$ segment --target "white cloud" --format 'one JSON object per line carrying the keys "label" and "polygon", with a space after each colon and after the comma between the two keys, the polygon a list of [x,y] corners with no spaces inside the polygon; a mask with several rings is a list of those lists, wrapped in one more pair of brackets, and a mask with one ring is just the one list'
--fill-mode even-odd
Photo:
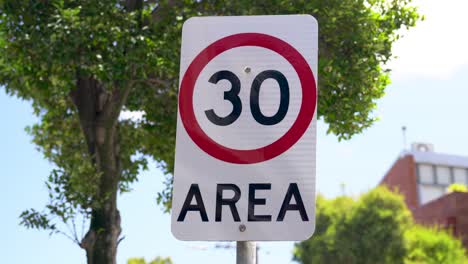
{"label": "white cloud", "polygon": [[398,57],[387,65],[393,70],[392,78],[401,78],[418,76],[442,79],[448,78],[458,70],[462,66],[468,63],[468,25],[466,13],[468,9],[468,0],[418,0],[413,3],[419,7],[419,12],[426,17],[425,21],[419,22],[415,27],[404,33],[404,37],[394,44],[393,53]]}

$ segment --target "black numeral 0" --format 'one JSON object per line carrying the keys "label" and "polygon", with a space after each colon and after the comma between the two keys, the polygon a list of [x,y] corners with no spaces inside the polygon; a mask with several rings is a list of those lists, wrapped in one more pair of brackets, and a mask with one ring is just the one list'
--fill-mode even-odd
{"label": "black numeral 0", "polygon": [[[257,75],[252,83],[250,97],[250,106],[252,115],[257,122],[263,125],[274,125],[282,121],[288,112],[289,102],[289,86],[286,77],[281,72],[273,70],[266,70]],[[239,78],[233,73],[225,70],[217,72],[210,77],[209,82],[215,84],[222,80],[228,80],[231,84],[231,90],[224,92],[224,99],[229,101],[233,104],[233,109],[231,113],[225,117],[219,117],[212,109],[204,111],[207,117],[214,125],[225,126],[230,125],[238,119],[242,110],[242,104],[239,97],[240,87],[241,87]],[[266,116],[260,111],[259,100],[260,89],[263,82],[269,78],[274,79],[278,82],[280,90],[280,104],[277,112],[271,116]]]}
{"label": "black numeral 0", "polygon": [[[273,70],[264,71],[257,75],[252,84],[250,98],[250,102],[251,112],[255,120],[259,123],[263,125],[274,125],[282,121],[286,115],[288,111],[289,103],[289,86],[286,78],[281,72]],[[280,90],[280,103],[278,111],[272,116],[268,117],[263,114],[260,109],[259,102],[259,95],[261,86],[264,81],[270,78],[274,79],[278,82]]]}

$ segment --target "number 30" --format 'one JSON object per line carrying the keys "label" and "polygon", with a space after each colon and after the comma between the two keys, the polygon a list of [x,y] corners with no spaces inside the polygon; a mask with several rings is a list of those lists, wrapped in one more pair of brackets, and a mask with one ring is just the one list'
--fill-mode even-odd
{"label": "number 30", "polygon": [[[258,74],[255,78],[251,86],[250,99],[250,104],[251,114],[257,122],[263,125],[274,125],[282,121],[288,112],[289,102],[289,86],[286,77],[281,72],[274,70],[267,70]],[[225,70],[223,71],[219,71],[212,75],[209,80],[210,83],[216,84],[221,80],[228,80],[231,84],[231,89],[225,92],[224,93],[224,99],[228,101],[233,105],[233,109],[231,113],[225,117],[221,117],[216,114],[213,109],[204,111],[208,119],[214,124],[220,126],[226,126],[231,124],[238,119],[242,111],[242,104],[239,95],[241,86],[239,78],[232,72]],[[273,116],[266,116],[261,112],[259,104],[259,95],[261,86],[265,79],[274,79],[278,82],[280,90],[280,102],[278,110]]]}

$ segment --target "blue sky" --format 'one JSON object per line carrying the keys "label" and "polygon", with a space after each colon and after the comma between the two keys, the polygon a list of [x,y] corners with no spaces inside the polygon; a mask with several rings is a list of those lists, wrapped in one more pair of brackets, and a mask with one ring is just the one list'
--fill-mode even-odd
{"label": "blue sky", "polygon": [[[317,181],[317,190],[329,198],[341,194],[340,184],[344,182],[346,194],[357,195],[375,186],[403,148],[401,126],[406,125],[408,142],[418,141],[434,143],[436,151],[468,156],[468,121],[468,52],[466,48],[468,44],[463,11],[468,8],[466,1],[449,1],[423,0],[418,2],[427,19],[415,29],[405,32],[406,36],[395,45],[394,53],[400,57],[389,65],[393,69],[392,82],[384,98],[379,101],[375,114],[381,120],[363,133],[346,142],[340,142],[332,135],[326,135],[326,125],[321,121],[318,126]],[[0,162],[3,187],[0,193],[0,222],[2,263],[68,263],[72,264],[85,263],[84,251],[63,236],[58,235],[50,236],[45,232],[26,229],[18,225],[20,212],[27,208],[41,209],[48,201],[44,182],[52,166],[35,149],[30,137],[24,132],[24,127],[35,122],[30,103],[9,97],[0,88],[0,118],[2,125],[0,132]],[[151,169],[141,174],[139,182],[133,186],[134,191],[119,198],[124,238],[119,248],[118,263],[124,263],[130,257],[145,256],[148,260],[156,256],[171,256],[176,264],[191,263],[235,263],[235,250],[215,249],[215,243],[178,241],[170,234],[170,215],[162,213],[155,200],[157,192],[162,189],[163,176],[152,163]],[[291,259],[292,242],[260,243],[260,263],[289,263]]]}

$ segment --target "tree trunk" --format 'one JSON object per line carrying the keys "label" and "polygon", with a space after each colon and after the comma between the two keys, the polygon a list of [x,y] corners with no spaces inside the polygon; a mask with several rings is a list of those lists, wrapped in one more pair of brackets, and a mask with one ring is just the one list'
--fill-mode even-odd
{"label": "tree trunk", "polygon": [[78,110],[81,125],[92,161],[97,171],[100,175],[97,193],[93,200],[97,205],[92,208],[91,220],[89,230],[81,243],[81,247],[86,250],[88,264],[116,264],[116,258],[118,239],[121,232],[119,212],[117,208],[117,197],[118,187],[121,170],[119,155],[117,122],[120,111],[128,93],[125,89],[121,90],[117,88],[111,91],[106,91],[99,82],[92,78],[79,77],[76,89],[71,92],[71,97]]}
{"label": "tree trunk", "polygon": [[[116,264],[117,245],[119,236],[121,231],[120,222],[120,215],[117,206],[117,199],[118,181],[120,174],[118,167],[118,155],[116,152],[115,136],[109,135],[109,139],[101,145],[98,142],[96,152],[97,162],[101,176],[99,187],[99,194],[97,200],[100,201],[98,208],[93,208],[90,229],[87,233],[92,237],[92,241],[86,249],[88,264]],[[98,132],[100,128],[95,129]]]}

